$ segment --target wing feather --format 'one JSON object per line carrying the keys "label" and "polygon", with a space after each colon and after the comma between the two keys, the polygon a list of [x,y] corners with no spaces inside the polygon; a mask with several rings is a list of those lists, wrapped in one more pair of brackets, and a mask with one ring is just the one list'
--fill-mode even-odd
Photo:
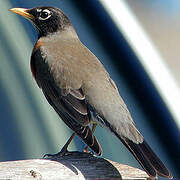
{"label": "wing feather", "polygon": [[82,98],[82,90],[80,89],[78,94],[78,90],[74,90],[74,92],[76,92],[76,96],[74,96],[75,93],[74,94],[66,93],[67,95],[65,96],[60,94],[61,90],[62,89],[58,89],[56,86],[55,87],[51,81],[43,80],[41,80],[41,87],[44,94],[49,103],[54,109],[69,128],[73,130],[91,149],[99,155],[103,154],[102,153],[102,150],[100,145],[94,135],[93,135],[91,130],[89,126],[90,122],[90,114],[88,111],[87,105],[85,101],[85,98]]}

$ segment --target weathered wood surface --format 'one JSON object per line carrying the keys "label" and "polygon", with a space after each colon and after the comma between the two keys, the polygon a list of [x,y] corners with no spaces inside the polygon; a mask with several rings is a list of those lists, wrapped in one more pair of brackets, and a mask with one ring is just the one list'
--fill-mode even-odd
{"label": "weathered wood surface", "polygon": [[97,179],[95,180],[104,179],[109,179],[114,180],[112,179],[135,180],[150,180],[147,174],[142,170],[125,165],[105,159],[98,157],[92,155],[87,153],[72,152],[67,155],[62,157],[48,159],[42,159],[22,160],[16,161],[0,162],[0,180],[10,179],[15,180],[37,179],[38,180],[68,180],[82,180],[89,179],[87,180]]}

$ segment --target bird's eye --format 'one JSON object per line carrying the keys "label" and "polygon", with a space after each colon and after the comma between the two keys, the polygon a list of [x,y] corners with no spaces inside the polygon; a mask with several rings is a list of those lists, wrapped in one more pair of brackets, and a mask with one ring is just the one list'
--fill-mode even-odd
{"label": "bird's eye", "polygon": [[48,19],[51,15],[51,11],[50,11],[47,9],[44,10],[40,13],[39,18],[40,20],[44,20]]}

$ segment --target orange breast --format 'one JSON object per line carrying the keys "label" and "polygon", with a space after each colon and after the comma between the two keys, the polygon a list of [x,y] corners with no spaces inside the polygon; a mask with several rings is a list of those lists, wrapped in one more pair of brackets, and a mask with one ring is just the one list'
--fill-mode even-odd
{"label": "orange breast", "polygon": [[36,61],[35,63],[36,59],[37,57],[38,59],[39,54],[37,53],[40,53],[39,50],[43,43],[41,39],[39,39],[35,45],[32,52],[31,61],[30,65],[32,74],[35,80],[36,80]]}

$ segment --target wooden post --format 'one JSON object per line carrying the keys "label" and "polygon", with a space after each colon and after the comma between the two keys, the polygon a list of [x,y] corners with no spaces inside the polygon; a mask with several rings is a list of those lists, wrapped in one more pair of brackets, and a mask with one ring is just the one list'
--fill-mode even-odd
{"label": "wooden post", "polygon": [[71,152],[66,155],[61,157],[57,157],[42,159],[22,160],[16,161],[0,162],[0,179],[9,179],[18,180],[22,179],[24,180],[28,179],[49,180],[53,179],[54,180],[58,179],[59,180],[83,180],[87,179],[90,180],[94,179],[98,180],[107,179],[115,180],[113,179],[132,180],[150,180],[149,176],[142,170],[125,165],[102,158],[94,156],[90,154],[81,152]]}

